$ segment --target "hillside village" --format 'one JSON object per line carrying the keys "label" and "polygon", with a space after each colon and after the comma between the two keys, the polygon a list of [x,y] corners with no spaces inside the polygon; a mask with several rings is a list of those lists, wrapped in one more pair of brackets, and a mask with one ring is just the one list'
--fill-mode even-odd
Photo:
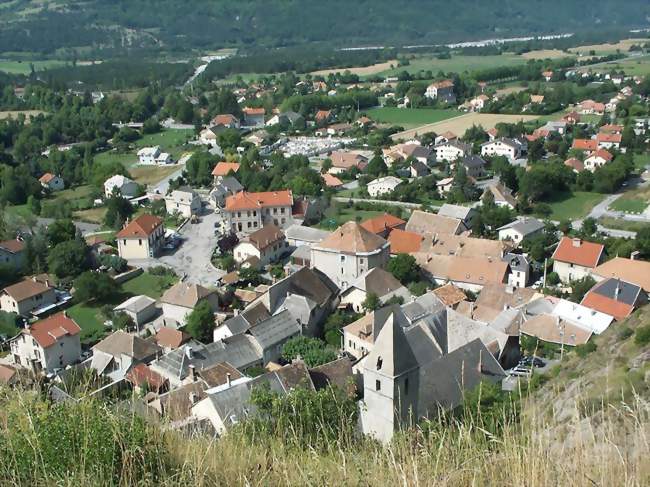
{"label": "hillside village", "polygon": [[[25,158],[40,158],[38,175],[14,174],[36,189],[22,201],[2,192],[7,208],[39,209],[38,226],[7,220],[0,252],[3,271],[0,381],[10,385],[40,383],[54,402],[77,401],[87,395],[121,403],[131,411],[180,431],[220,436],[256,414],[255,391],[263,387],[282,398],[297,389],[317,391],[332,387],[357,404],[359,432],[386,443],[412,423],[461,406],[466,395],[485,382],[508,392],[562,364],[564,356],[594,352],[594,338],[614,328],[646,306],[650,285],[650,79],[621,73],[600,73],[557,63],[533,64],[535,81],[519,91],[504,95],[485,80],[467,81],[449,73],[423,85],[401,77],[364,81],[339,75],[302,78],[292,75],[220,87],[200,97],[184,93],[150,107],[145,121],[132,109],[130,119],[104,124],[104,146],[82,148],[68,133],[55,143],[29,149]],[[422,107],[466,113],[522,116],[485,128],[476,122],[460,133],[396,127],[372,118],[376,107],[410,110]],[[56,195],[94,184],[83,210]],[[68,93],[65,103],[104,111],[110,102]],[[199,122],[196,127],[172,112],[182,98]],[[45,88],[29,86],[12,94],[24,101],[37,98]],[[588,209],[577,196],[561,207],[556,200],[567,195],[597,195]],[[159,137],[146,146],[138,142],[149,126]],[[92,166],[92,156],[132,161]],[[171,143],[166,134],[182,130],[186,140]],[[15,137],[14,158],[28,149]],[[99,220],[83,222],[89,211],[102,213]]]}

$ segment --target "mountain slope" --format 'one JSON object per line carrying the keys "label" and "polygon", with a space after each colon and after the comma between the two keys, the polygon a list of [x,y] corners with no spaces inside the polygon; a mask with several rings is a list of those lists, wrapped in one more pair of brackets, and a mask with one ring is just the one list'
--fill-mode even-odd
{"label": "mountain slope", "polygon": [[45,0],[0,0],[0,45],[4,51],[30,51],[48,53],[60,48],[120,49],[129,47],[212,48],[228,45],[269,46],[289,45],[310,42],[325,42],[340,46],[378,44],[416,44],[528,35],[647,27],[650,15],[650,4],[645,0],[591,0],[588,8],[579,0],[459,0],[453,2],[438,0],[357,0],[353,2],[346,0],[217,0],[208,2],[200,0],[119,0],[112,1]]}

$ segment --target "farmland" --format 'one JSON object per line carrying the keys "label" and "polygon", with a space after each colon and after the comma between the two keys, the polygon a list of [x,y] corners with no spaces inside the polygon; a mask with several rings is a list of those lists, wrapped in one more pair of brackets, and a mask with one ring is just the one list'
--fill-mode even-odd
{"label": "farmland", "polygon": [[2,59],[0,62],[0,71],[10,74],[26,75],[30,74],[33,65],[34,71],[42,71],[49,68],[55,68],[63,66],[67,63],[61,60],[57,60],[27,61]]}
{"label": "farmland", "polygon": [[466,130],[474,125],[480,125],[486,130],[493,128],[497,123],[516,123],[519,121],[528,121],[537,119],[537,117],[532,115],[516,115],[494,114],[468,113],[451,119],[424,125],[397,133],[392,136],[393,140],[407,139],[429,132],[441,133],[446,131],[450,131],[458,135],[462,135]]}
{"label": "farmland", "polygon": [[397,60],[385,61],[387,62],[378,63],[369,66],[344,68],[326,69],[311,72],[310,74],[315,75],[327,76],[327,75],[335,73],[341,73],[346,71],[361,76],[371,75],[383,72],[392,68],[392,66],[397,66]]}
{"label": "farmland", "polygon": [[524,57],[514,54],[504,54],[500,55],[475,56],[457,55],[452,55],[451,59],[441,59],[431,56],[416,56],[410,59],[408,65],[396,67],[376,73],[383,76],[395,76],[404,71],[411,73],[417,73],[421,71],[431,71],[436,74],[438,71],[449,72],[463,72],[498,66],[512,66],[526,63],[528,61]]}
{"label": "farmland", "polygon": [[377,122],[401,126],[406,129],[418,127],[427,124],[431,124],[459,116],[460,112],[453,110],[431,109],[414,109],[386,107],[369,110],[368,116]]}

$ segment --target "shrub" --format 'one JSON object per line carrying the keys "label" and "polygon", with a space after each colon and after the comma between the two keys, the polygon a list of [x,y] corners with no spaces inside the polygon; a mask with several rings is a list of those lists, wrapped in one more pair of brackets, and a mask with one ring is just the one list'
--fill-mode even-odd
{"label": "shrub", "polygon": [[650,341],[650,325],[646,325],[640,326],[635,330],[635,335],[634,340],[635,344],[642,346],[647,345]]}
{"label": "shrub", "polygon": [[623,326],[618,332],[617,336],[619,340],[624,341],[622,340],[626,340],[629,338],[633,335],[634,335],[634,331],[630,328],[626,326]]}
{"label": "shrub", "polygon": [[585,344],[576,346],[576,353],[577,353],[579,357],[584,358],[589,354],[597,350],[597,345],[592,341],[594,340],[590,341]]}

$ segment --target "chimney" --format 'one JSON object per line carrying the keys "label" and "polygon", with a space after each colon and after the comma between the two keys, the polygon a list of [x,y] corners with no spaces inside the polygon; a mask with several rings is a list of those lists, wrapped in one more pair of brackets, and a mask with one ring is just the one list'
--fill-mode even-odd
{"label": "chimney", "polygon": [[196,374],[196,370],[195,366],[191,364],[190,366],[189,364],[189,375],[190,379],[192,382],[196,382],[197,379]]}
{"label": "chimney", "polygon": [[232,374],[228,373],[226,375],[227,385],[229,389],[231,386],[231,375]]}
{"label": "chimney", "polygon": [[573,237],[572,242],[573,247],[580,247],[581,245],[581,239],[579,238],[574,238]]}
{"label": "chimney", "polygon": [[193,353],[192,348],[191,346],[187,346],[185,350],[185,354],[188,359],[192,359],[193,357]]}

